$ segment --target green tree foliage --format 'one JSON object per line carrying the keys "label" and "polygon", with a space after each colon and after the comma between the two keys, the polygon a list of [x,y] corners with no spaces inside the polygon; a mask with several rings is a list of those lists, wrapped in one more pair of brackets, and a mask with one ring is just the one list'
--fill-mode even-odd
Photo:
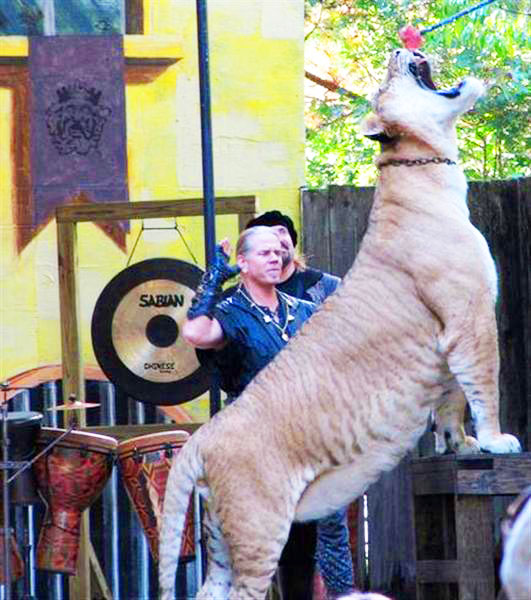
{"label": "green tree foliage", "polygon": [[[478,0],[306,0],[306,77],[307,183],[313,187],[340,184],[368,185],[374,182],[376,172],[371,162],[380,147],[359,134],[359,122],[370,110],[370,100],[382,79],[391,50],[401,46],[397,31],[407,23],[423,29],[476,4]],[[460,158],[469,179],[501,179],[529,175],[530,124],[529,103],[529,68],[531,53],[529,30],[529,5],[521,0],[498,0],[480,9],[426,34],[421,50],[429,56],[434,80],[440,89],[451,87],[467,75],[474,75],[486,83],[488,91],[472,110],[459,120]]]}

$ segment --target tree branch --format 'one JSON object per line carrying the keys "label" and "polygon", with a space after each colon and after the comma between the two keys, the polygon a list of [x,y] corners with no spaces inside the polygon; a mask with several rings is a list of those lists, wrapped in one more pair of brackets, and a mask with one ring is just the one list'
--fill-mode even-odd
{"label": "tree branch", "polygon": [[344,95],[354,100],[364,99],[363,97],[352,92],[342,87],[337,83],[333,81],[323,79],[320,77],[308,71],[305,71],[305,77],[328,90],[339,94]]}

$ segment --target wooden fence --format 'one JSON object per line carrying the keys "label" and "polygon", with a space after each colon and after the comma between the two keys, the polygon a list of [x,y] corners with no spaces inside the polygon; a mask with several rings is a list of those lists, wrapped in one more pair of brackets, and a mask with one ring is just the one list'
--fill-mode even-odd
{"label": "wooden fence", "polygon": [[[531,445],[531,369],[531,328],[530,317],[531,289],[530,266],[531,178],[506,181],[470,183],[468,200],[472,221],[486,238],[497,266],[499,278],[499,297],[497,308],[501,363],[500,380],[500,419],[503,431],[516,434],[527,451]],[[359,543],[359,584],[391,593],[396,600],[412,600],[415,596],[415,570],[413,512],[410,474],[407,457],[393,472],[385,474],[367,493],[369,521],[369,568],[364,570],[363,544]],[[354,261],[367,226],[374,189],[332,186],[325,190],[303,190],[301,199],[303,226],[303,251],[310,265],[343,277]]]}

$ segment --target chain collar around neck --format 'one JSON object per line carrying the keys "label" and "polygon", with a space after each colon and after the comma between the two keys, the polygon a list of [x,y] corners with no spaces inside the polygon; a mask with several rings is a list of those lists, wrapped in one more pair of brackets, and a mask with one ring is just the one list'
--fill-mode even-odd
{"label": "chain collar around neck", "polygon": [[437,164],[442,164],[453,165],[457,164],[456,161],[452,160],[448,158],[436,157],[429,157],[431,158],[401,159],[390,159],[379,164],[377,168],[381,169],[388,166],[405,166],[410,167],[414,166],[430,164],[430,163]]}

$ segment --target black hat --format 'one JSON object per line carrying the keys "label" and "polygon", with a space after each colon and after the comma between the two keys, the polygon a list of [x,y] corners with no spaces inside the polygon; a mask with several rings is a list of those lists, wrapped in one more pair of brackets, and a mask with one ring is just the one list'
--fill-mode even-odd
{"label": "black hat", "polygon": [[246,224],[246,229],[256,226],[267,226],[269,227],[279,225],[285,226],[288,231],[294,246],[296,246],[298,237],[297,232],[295,229],[292,219],[288,216],[283,214],[277,210],[272,210],[264,213],[253,219]]}

